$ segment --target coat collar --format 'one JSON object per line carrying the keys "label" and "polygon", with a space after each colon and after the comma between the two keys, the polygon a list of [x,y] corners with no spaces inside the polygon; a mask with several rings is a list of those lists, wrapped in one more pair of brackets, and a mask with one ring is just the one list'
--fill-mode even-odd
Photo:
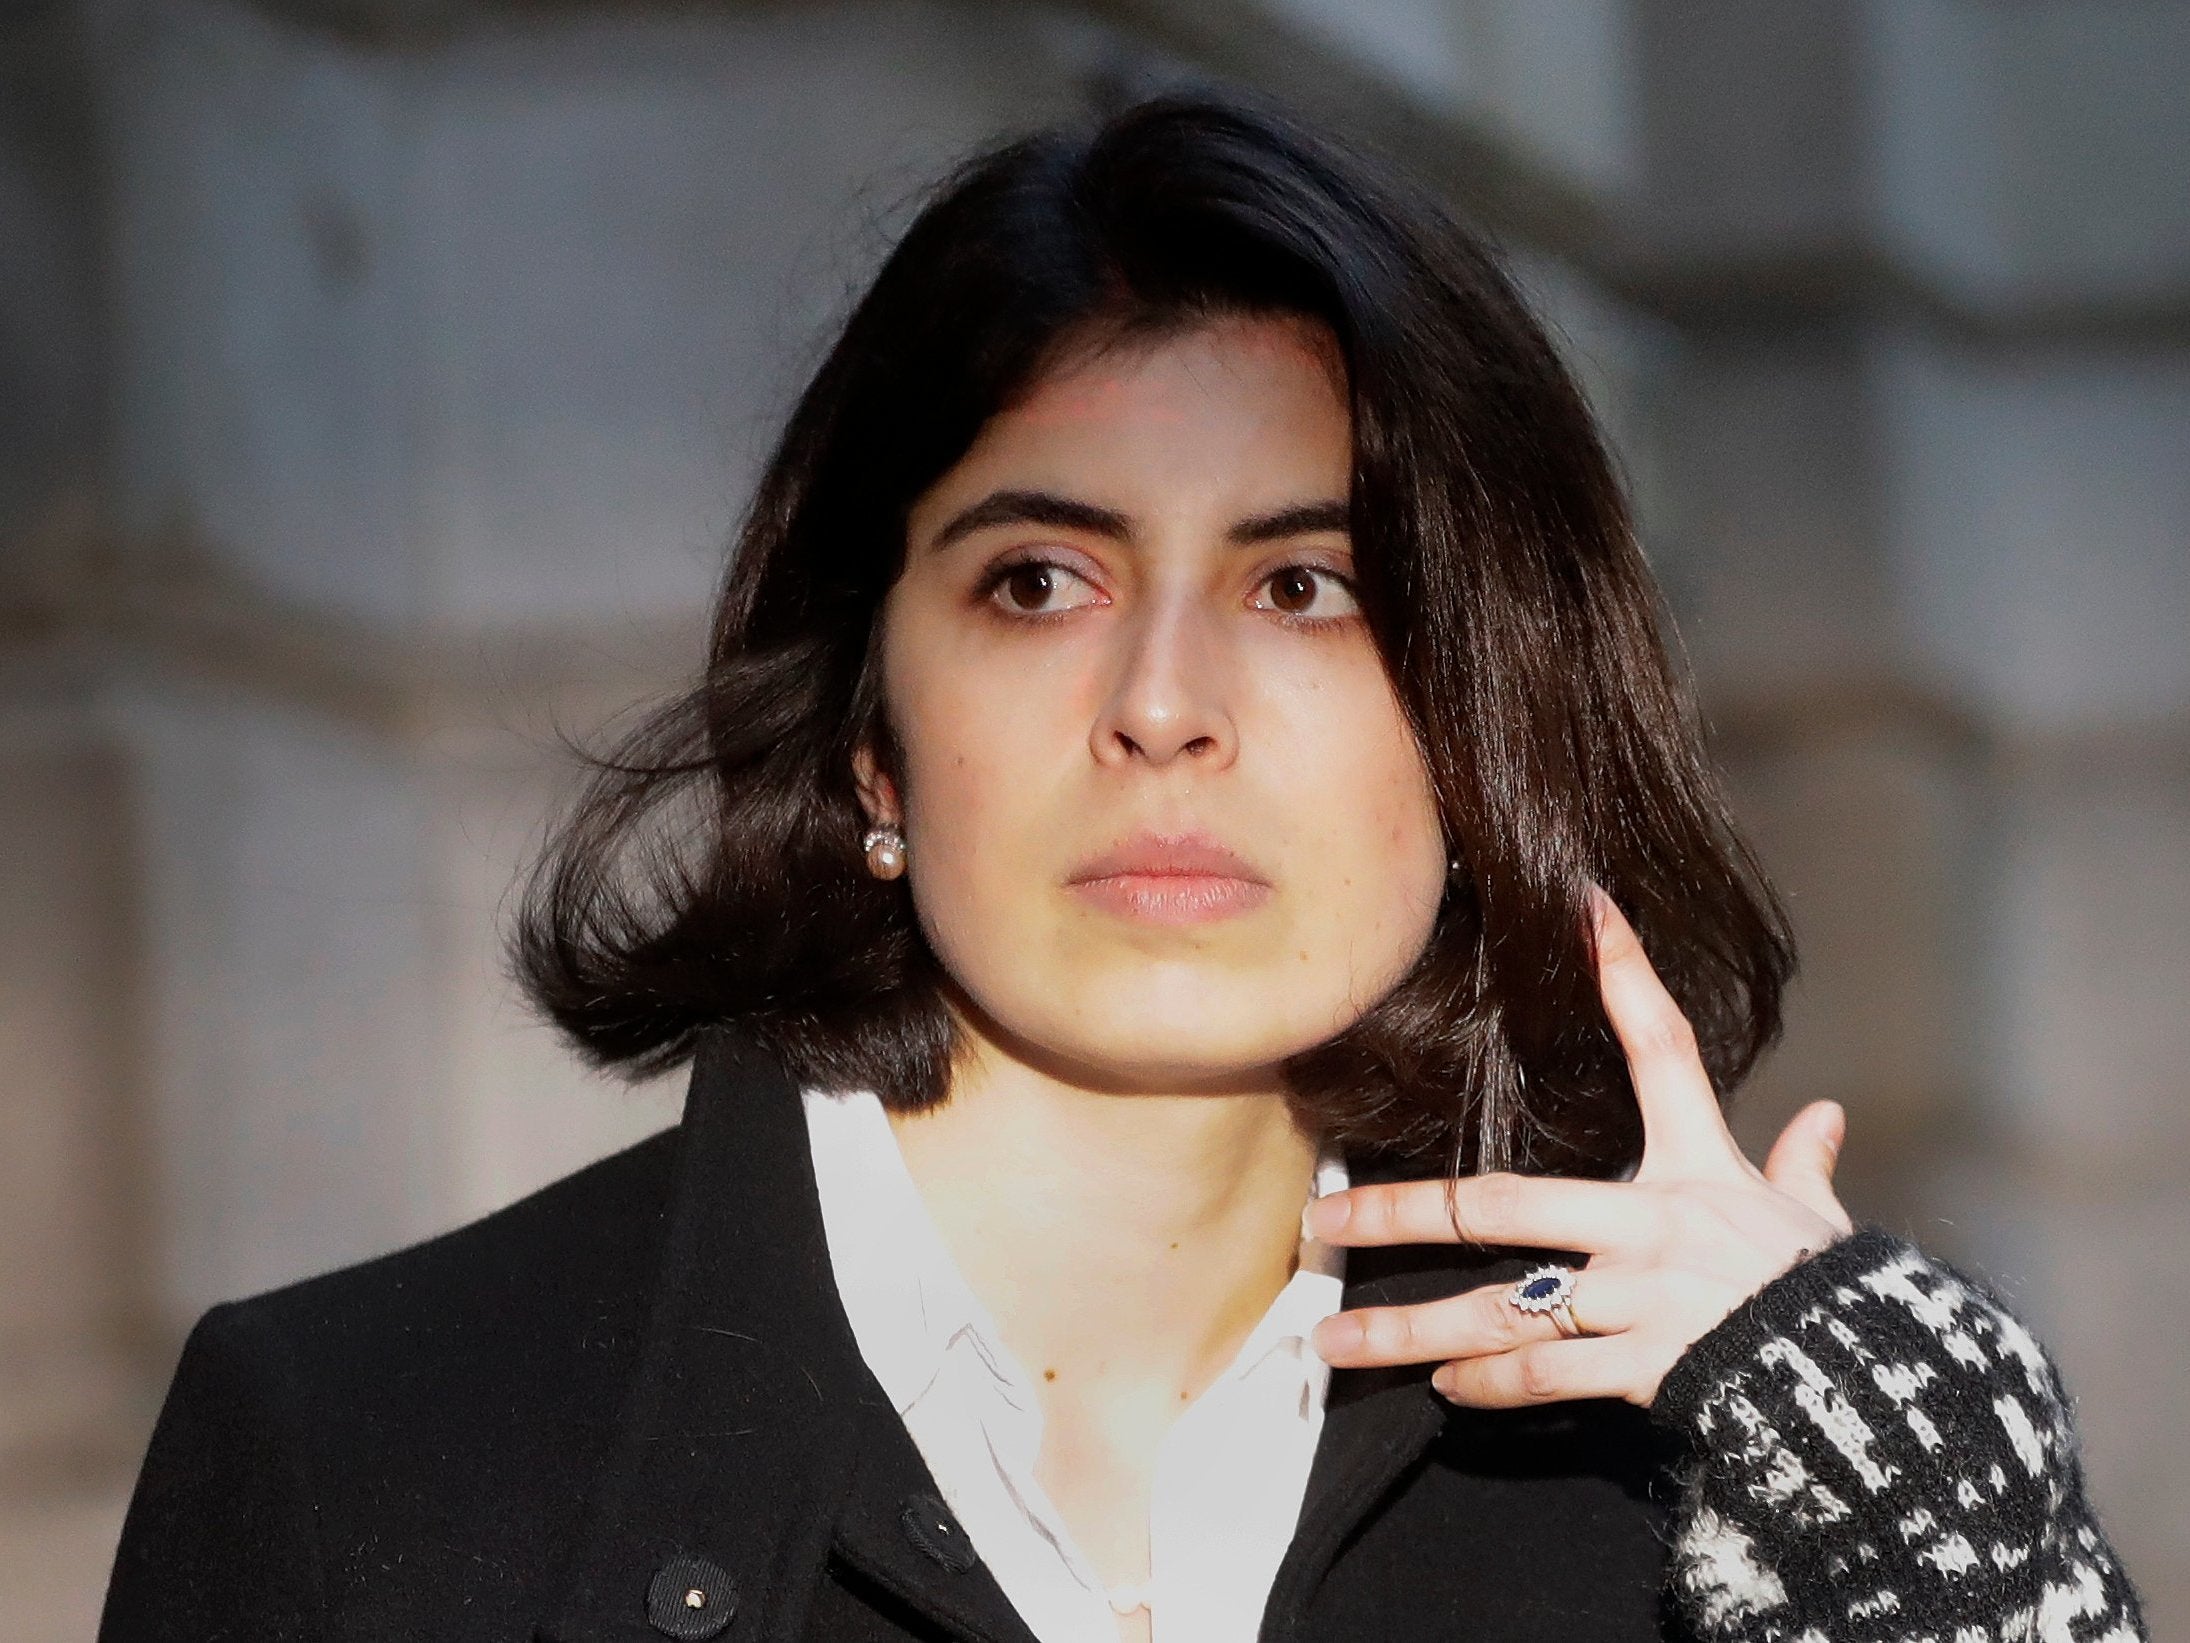
{"label": "coat collar", "polygon": [[[809,1598],[831,1553],[972,1643],[1033,1643],[984,1565],[953,1573],[904,1521],[937,1487],[910,1436],[862,1359],[834,1286],[799,1094],[779,1059],[741,1031],[721,1026],[703,1035],[694,1056],[660,1258],[636,1366],[560,1570],[562,1585],[538,1634],[543,1643],[657,1643],[663,1633],[648,1622],[648,1587],[674,1557],[697,1558],[728,1574],[738,1599],[725,1639],[792,1643],[804,1636]],[[1270,1613],[1299,1613],[1349,1532],[1398,1484],[1438,1431],[1446,1409],[1421,1370],[1334,1372],[1299,1528],[1273,1587]],[[1354,1251],[1349,1259],[1346,1306],[1422,1300],[1495,1278],[1507,1263],[1444,1249],[1425,1262],[1418,1251]]]}

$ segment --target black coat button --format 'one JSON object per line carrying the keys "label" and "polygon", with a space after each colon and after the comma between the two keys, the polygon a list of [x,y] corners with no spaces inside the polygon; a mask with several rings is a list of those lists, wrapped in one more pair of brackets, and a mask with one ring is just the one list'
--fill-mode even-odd
{"label": "black coat button", "polygon": [[651,1579],[646,1598],[647,1620],[654,1630],[677,1640],[702,1640],[715,1637],[731,1623],[738,1600],[736,1585],[724,1569],[703,1558],[681,1553],[665,1562]]}
{"label": "black coat button", "polygon": [[930,1494],[918,1494],[905,1499],[900,1518],[901,1530],[914,1547],[953,1574],[962,1573],[974,1567],[980,1560],[968,1536],[942,1500]]}

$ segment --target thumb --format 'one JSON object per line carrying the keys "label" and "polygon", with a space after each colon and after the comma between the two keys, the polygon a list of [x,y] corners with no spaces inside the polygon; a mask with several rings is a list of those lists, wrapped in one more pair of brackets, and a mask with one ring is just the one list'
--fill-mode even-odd
{"label": "thumb", "polygon": [[1762,1168],[1766,1180],[1834,1223],[1846,1225],[1847,1217],[1832,1187],[1832,1176],[1847,1130],[1846,1111],[1837,1103],[1829,1100],[1810,1103],[1794,1116],[1778,1136]]}

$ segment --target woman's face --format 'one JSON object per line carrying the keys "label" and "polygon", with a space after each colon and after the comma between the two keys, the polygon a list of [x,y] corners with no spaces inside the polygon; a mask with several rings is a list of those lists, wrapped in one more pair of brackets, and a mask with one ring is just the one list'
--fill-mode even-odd
{"label": "woman's face", "polygon": [[1326,331],[1288,318],[1230,318],[1164,342],[1132,345],[1064,366],[999,415],[910,512],[906,568],[884,608],[884,688],[904,756],[897,786],[858,760],[863,803],[906,833],[909,885],[922,927],[981,1034],[1104,1088],[1213,1089],[1266,1083],[1276,1062],[1334,1036],[1372,1006],[1424,949],[1440,901],[1447,864],[1424,764],[1350,589],[1352,562],[1345,520],[1352,452],[1341,365]]}

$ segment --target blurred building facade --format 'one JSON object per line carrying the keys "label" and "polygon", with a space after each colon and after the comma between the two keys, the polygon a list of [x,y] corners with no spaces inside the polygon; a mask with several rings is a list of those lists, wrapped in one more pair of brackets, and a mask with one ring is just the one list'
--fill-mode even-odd
{"label": "blurred building facade", "polygon": [[1038,6],[919,0],[634,5],[603,0],[46,0],[0,24],[0,1639],[87,1638],[127,1488],[181,1332],[204,1306],[455,1225],[674,1117],[678,1083],[631,1091],[588,1076],[517,1007],[496,960],[508,889],[570,775],[555,733],[587,734],[687,674],[742,493],[819,337],[943,163],[990,135],[1180,82],[1250,85],[1399,156],[1497,235],[1581,367],[1626,459],[1723,762],[1805,947],[1786,1043],[1739,1103],[1750,1136],[1820,1094],[1851,1109],[1850,1200],[2001,1282],[2055,1348],[2078,1397],[2098,1503],[2167,1635],[2190,1624],[2190,1442],[2165,1420],[2190,1387],[2190,420],[2189,9],[2121,0],[2006,6],[1982,0],[1111,0]]}

